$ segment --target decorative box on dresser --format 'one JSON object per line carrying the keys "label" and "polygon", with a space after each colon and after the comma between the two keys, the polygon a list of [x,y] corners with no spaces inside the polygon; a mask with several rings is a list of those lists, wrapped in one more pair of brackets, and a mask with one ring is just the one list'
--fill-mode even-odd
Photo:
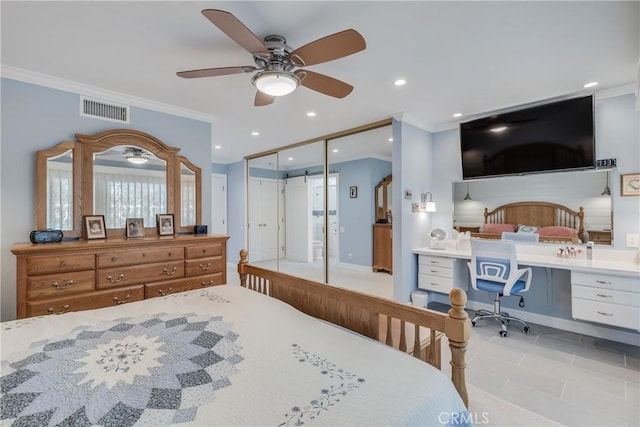
{"label": "decorative box on dresser", "polygon": [[392,246],[392,224],[388,223],[377,223],[373,225],[373,262],[372,269],[374,272],[385,271],[392,274],[392,267],[393,263],[392,254],[393,253]]}
{"label": "decorative box on dresser", "polygon": [[226,235],[177,235],[173,236],[156,236],[136,239],[112,238],[101,240],[82,240],[43,244],[17,243],[10,249],[17,259],[17,317],[21,318],[98,308],[226,283]]}

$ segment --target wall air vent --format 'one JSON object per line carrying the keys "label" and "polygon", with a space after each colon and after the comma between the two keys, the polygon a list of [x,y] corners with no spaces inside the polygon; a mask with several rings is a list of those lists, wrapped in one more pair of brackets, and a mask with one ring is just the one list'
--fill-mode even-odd
{"label": "wall air vent", "polygon": [[83,117],[89,117],[104,120],[122,123],[129,124],[129,106],[119,105],[81,96],[80,99],[80,115]]}

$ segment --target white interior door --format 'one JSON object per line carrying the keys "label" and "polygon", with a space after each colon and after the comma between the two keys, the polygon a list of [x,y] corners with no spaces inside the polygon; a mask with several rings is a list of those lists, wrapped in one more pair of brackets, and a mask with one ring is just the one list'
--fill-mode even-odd
{"label": "white interior door", "polygon": [[260,226],[261,242],[262,260],[269,260],[276,259],[278,255],[278,200],[278,181],[270,179],[260,179],[261,186],[260,197]]}
{"label": "white interior door", "polygon": [[227,175],[223,174],[212,174],[212,225],[209,231],[215,234],[227,234]]}
{"label": "white interior door", "polygon": [[262,260],[262,254],[261,231],[262,227],[261,225],[259,200],[261,199],[261,179],[250,178],[249,182],[248,201],[248,237],[249,259],[252,262],[257,262]]}
{"label": "white interior door", "polygon": [[312,262],[311,229],[311,202],[309,188],[309,184],[303,175],[298,177],[287,178],[285,188],[286,230],[286,257],[290,260],[304,262]]}
{"label": "white interior door", "polygon": [[328,258],[339,258],[339,206],[338,202],[339,174],[329,174],[328,197],[328,207],[327,211],[328,217],[328,224],[329,232],[327,238],[329,247],[328,248]]}

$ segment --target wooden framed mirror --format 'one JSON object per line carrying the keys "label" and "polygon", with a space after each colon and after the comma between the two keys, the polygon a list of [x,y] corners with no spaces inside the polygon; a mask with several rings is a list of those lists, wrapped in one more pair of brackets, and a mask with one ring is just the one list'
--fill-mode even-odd
{"label": "wooden framed mirror", "polygon": [[388,175],[375,186],[375,222],[392,222],[392,202],[391,197],[392,191],[391,187],[392,181],[392,175]]}
{"label": "wooden framed mirror", "polygon": [[104,215],[108,237],[125,236],[126,218],[144,218],[145,234],[149,236],[156,235],[156,214],[174,214],[176,232],[193,233],[195,225],[201,223],[201,170],[185,157],[176,155],[180,149],[168,146],[156,138],[143,132],[126,129],[117,129],[93,135],[76,134],[77,142],[66,141],[50,149],[38,151],[36,155],[36,228],[62,228],[65,237],[82,237],[82,216],[98,214]]}

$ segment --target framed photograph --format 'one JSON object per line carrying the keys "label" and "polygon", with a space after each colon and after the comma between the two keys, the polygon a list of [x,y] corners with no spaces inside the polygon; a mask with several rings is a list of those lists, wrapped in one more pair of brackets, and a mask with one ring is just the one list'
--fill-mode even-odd
{"label": "framed photograph", "polygon": [[102,239],[106,238],[106,231],[104,217],[103,215],[85,215],[84,218],[84,223],[85,233],[86,239]]}
{"label": "framed photograph", "polygon": [[635,173],[631,174],[625,174],[621,175],[621,196],[640,196],[640,173]]}
{"label": "framed photograph", "polygon": [[145,233],[144,228],[144,222],[143,218],[127,218],[125,228],[126,226],[126,237],[131,238],[140,237],[144,237]]}
{"label": "framed photograph", "polygon": [[157,219],[158,235],[174,235],[174,214],[158,214]]}
{"label": "framed photograph", "polygon": [[357,198],[357,186],[350,186],[350,198]]}

